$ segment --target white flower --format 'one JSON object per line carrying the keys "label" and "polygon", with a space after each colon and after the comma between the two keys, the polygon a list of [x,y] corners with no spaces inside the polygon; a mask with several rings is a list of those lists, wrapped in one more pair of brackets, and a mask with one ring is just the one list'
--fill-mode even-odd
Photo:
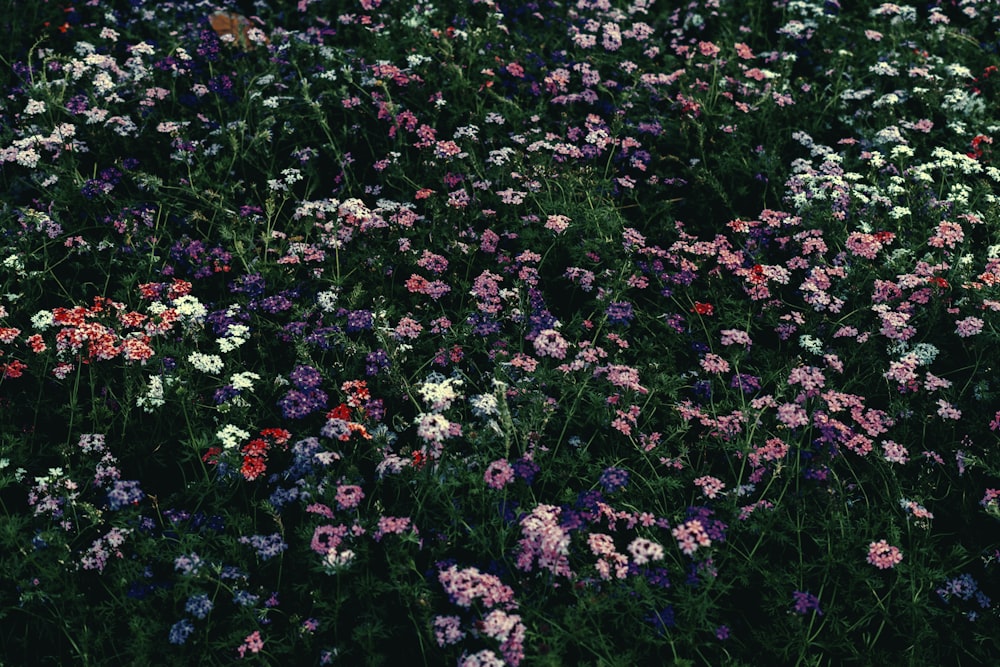
{"label": "white flower", "polygon": [[31,323],[34,328],[40,331],[44,331],[54,324],[54,317],[51,311],[45,310],[40,310],[31,317]]}
{"label": "white flower", "polygon": [[35,115],[43,113],[46,111],[46,105],[44,101],[33,100],[29,100],[24,111],[25,115]]}
{"label": "white flower", "polygon": [[439,411],[448,409],[454,400],[460,397],[454,388],[463,384],[462,380],[455,378],[448,378],[437,382],[435,376],[430,376],[427,381],[418,388],[418,392],[425,401],[430,404],[431,409],[435,411]]}
{"label": "white flower", "polygon": [[[131,47],[131,53],[134,55],[152,55],[154,52],[154,48],[144,41],[136,44]],[[176,55],[181,59],[189,59],[182,57],[182,50],[178,48]]]}
{"label": "white flower", "polygon": [[338,552],[335,548],[329,550],[324,559],[324,567],[329,573],[333,573],[350,565],[353,561],[356,553],[349,549]]}
{"label": "white flower", "polygon": [[136,400],[136,405],[148,413],[152,413],[154,408],[162,406],[164,403],[163,382],[161,377],[157,375],[149,378],[148,388],[145,395],[139,396]]}
{"label": "white flower", "polygon": [[469,402],[472,407],[473,414],[479,417],[495,416],[499,414],[498,403],[496,396],[489,394],[480,394],[469,397]]}
{"label": "white flower", "polygon": [[223,369],[223,362],[220,356],[204,354],[199,352],[192,352],[187,358],[194,368],[204,373],[218,375]]}
{"label": "white flower", "polygon": [[431,442],[438,443],[451,436],[451,424],[444,416],[434,413],[423,413],[416,416],[415,423],[418,425],[417,434],[426,441]]}
{"label": "white flower", "polygon": [[230,383],[236,390],[244,390],[244,389],[252,391],[254,387],[253,382],[261,378],[258,374],[251,372],[235,373],[230,379]]}
{"label": "white flower", "polygon": [[939,353],[938,347],[928,343],[917,343],[910,352],[917,360],[920,365],[930,365]]}
{"label": "white flower", "polygon": [[816,355],[821,355],[823,351],[822,341],[815,337],[810,335],[803,335],[799,337],[799,345],[804,349]]}
{"label": "white flower", "polygon": [[326,313],[332,312],[337,309],[338,293],[334,289],[317,293],[317,305]]}
{"label": "white flower", "polygon": [[232,424],[228,424],[216,433],[216,437],[221,441],[225,449],[232,449],[237,447],[243,442],[250,438],[250,433]]}
{"label": "white flower", "polygon": [[635,539],[628,545],[627,550],[632,554],[635,565],[642,565],[650,561],[662,560],[664,556],[664,550],[662,545],[647,539],[639,537]]}
{"label": "white flower", "polygon": [[248,340],[247,335],[249,332],[249,327],[241,324],[233,324],[228,327],[227,336],[218,339],[220,350],[224,353],[229,352],[243,345]]}
{"label": "white flower", "polygon": [[196,297],[189,295],[185,295],[173,300],[174,307],[179,315],[189,321],[200,322],[204,320],[207,315],[207,310]]}

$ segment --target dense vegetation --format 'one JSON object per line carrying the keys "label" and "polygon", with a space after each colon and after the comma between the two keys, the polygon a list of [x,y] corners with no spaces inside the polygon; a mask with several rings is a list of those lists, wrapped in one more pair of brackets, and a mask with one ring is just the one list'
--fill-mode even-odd
{"label": "dense vegetation", "polygon": [[917,6],[787,0],[771,2],[298,0],[229,4],[194,1],[9,2],[0,3],[5,84],[0,109],[0,663],[15,665],[363,664],[558,665],[992,664],[1000,653],[996,599],[1000,591],[1000,223],[992,149],[1000,124],[997,1],[938,0]]}

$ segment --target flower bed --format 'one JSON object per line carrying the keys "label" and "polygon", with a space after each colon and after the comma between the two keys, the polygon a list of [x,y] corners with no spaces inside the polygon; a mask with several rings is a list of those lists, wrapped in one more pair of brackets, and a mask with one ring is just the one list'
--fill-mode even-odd
{"label": "flower bed", "polygon": [[999,367],[1000,235],[992,145],[997,132],[996,3],[968,1],[852,9],[835,2],[693,2],[679,9],[645,0],[556,2],[313,0],[232,4],[93,1],[79,4],[11,3],[0,17],[14,37],[1,48],[10,72],[0,104],[0,407],[0,606],[3,658],[14,664],[394,664],[523,665],[984,664],[1000,652],[996,633],[1000,551]]}

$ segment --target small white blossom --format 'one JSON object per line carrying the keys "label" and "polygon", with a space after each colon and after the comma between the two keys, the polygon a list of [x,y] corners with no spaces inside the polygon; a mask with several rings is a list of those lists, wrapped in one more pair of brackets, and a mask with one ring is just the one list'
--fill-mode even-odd
{"label": "small white blossom", "polygon": [[216,433],[216,437],[221,441],[225,449],[233,449],[237,447],[243,442],[250,438],[250,432],[231,424],[227,424]]}
{"label": "small white blossom", "polygon": [[163,382],[161,376],[150,376],[147,390],[145,394],[140,396],[136,400],[136,406],[142,408],[146,413],[152,413],[156,407],[164,406],[164,393]]}
{"label": "small white blossom", "polygon": [[203,304],[195,297],[191,295],[186,295],[173,300],[174,307],[179,315],[189,321],[198,322],[202,322],[207,315],[207,310]]}
{"label": "small white blossom", "polygon": [[34,328],[40,331],[44,331],[53,325],[55,320],[52,312],[47,310],[40,310],[33,315],[30,320],[33,327]]}
{"label": "small white blossom", "polygon": [[198,352],[192,352],[187,358],[194,368],[207,374],[218,375],[223,369],[223,361],[219,356],[200,353]]}
{"label": "small white blossom", "polygon": [[799,346],[815,355],[819,355],[823,354],[823,348],[822,341],[815,337],[810,335],[803,335],[799,337]]}

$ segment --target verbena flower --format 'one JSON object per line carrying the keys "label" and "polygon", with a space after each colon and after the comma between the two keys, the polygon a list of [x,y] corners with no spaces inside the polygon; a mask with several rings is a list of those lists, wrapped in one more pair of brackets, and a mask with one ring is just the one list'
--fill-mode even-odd
{"label": "verbena flower", "polygon": [[897,547],[889,545],[884,539],[879,541],[870,543],[868,550],[867,561],[871,564],[880,569],[889,569],[893,568],[902,561],[903,555]]}

